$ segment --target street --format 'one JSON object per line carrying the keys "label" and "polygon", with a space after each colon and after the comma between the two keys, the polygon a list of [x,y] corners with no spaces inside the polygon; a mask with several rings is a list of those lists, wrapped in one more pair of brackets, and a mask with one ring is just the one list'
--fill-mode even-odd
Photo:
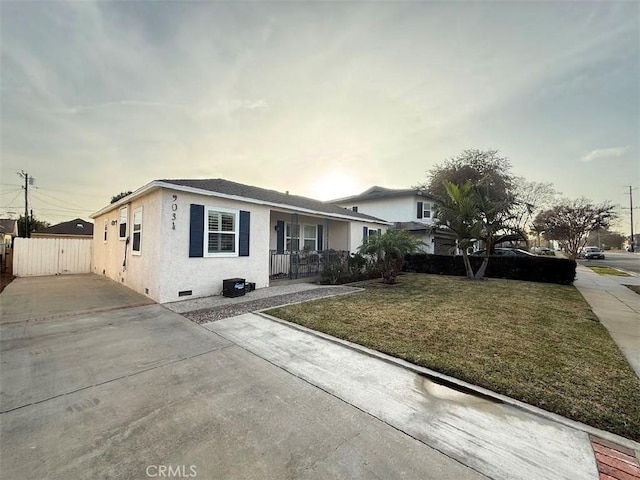
{"label": "street", "polygon": [[614,268],[618,268],[640,274],[640,253],[633,253],[617,250],[619,251],[606,251],[604,260],[588,260],[582,259],[578,260],[579,264],[587,266],[599,265],[604,266],[609,266]]}

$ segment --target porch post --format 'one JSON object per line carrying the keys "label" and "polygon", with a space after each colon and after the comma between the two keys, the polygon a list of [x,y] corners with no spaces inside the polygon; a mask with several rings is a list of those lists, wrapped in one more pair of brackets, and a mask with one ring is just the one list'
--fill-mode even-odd
{"label": "porch post", "polygon": [[[300,251],[299,238],[298,215],[292,212],[291,217],[291,226],[290,257],[290,279],[297,279],[298,277],[299,249]],[[294,250],[294,240],[297,240],[298,248]]]}
{"label": "porch post", "polygon": [[328,219],[324,219],[324,240],[323,242],[324,246],[324,250],[328,250],[330,249],[329,240],[329,221]]}

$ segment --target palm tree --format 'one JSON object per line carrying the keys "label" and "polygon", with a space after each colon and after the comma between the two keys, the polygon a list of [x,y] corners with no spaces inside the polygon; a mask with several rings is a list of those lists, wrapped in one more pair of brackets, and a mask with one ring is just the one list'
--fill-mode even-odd
{"label": "palm tree", "polygon": [[460,186],[446,180],[444,184],[446,195],[436,203],[435,218],[437,223],[453,232],[457,237],[458,245],[462,252],[467,278],[474,279],[474,274],[467,251],[472,242],[480,237],[482,226],[480,209],[478,204],[476,191],[471,183],[467,182]]}
{"label": "palm tree", "polygon": [[383,283],[391,284],[395,283],[396,277],[401,271],[405,256],[416,251],[422,242],[419,241],[406,231],[396,230],[389,230],[381,235],[371,235],[358,249],[360,254],[369,256],[375,259],[375,262],[381,273]]}

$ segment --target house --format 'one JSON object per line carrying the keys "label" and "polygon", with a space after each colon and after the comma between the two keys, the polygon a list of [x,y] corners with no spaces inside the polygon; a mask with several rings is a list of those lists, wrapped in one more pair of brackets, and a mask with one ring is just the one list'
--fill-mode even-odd
{"label": "house", "polygon": [[423,242],[422,250],[426,253],[449,255],[457,251],[455,235],[441,228],[436,228],[433,222],[435,199],[425,192],[414,189],[391,189],[378,186],[373,186],[360,194],[331,201],[330,203],[346,208],[358,213],[363,213],[393,222],[396,229],[406,230]]}
{"label": "house", "polygon": [[17,220],[13,219],[0,219],[0,235],[2,235],[2,241],[6,248],[11,248],[14,238],[18,236],[18,227]]}
{"label": "house", "polygon": [[70,221],[60,223],[31,233],[31,238],[92,238],[94,224],[78,218],[75,219]]}
{"label": "house", "polygon": [[321,264],[330,256],[355,251],[370,231],[384,232],[393,224],[369,215],[349,210],[317,200],[219,179],[193,179],[189,180],[155,180],[92,215],[95,227],[92,269],[161,303],[220,294],[225,279],[242,278],[259,288],[266,287],[281,278],[296,278],[307,275],[317,275]]}
{"label": "house", "polygon": [[18,229],[17,220],[13,219],[0,219],[0,270],[4,272],[10,267],[12,256],[13,241],[18,235]]}

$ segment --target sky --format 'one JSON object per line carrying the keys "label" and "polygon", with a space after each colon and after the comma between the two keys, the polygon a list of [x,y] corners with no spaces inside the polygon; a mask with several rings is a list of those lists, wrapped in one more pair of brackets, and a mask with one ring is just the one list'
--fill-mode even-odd
{"label": "sky", "polygon": [[[220,178],[325,200],[359,193],[374,185],[405,189],[427,180],[427,170],[467,149],[495,149],[511,161],[514,173],[531,181],[550,182],[567,198],[585,197],[629,207],[628,186],[640,187],[640,2],[413,1],[255,2],[79,1],[16,2],[0,1],[0,217],[25,211],[19,171],[36,178],[29,190],[35,217],[54,223],[87,216],[108,204],[111,196],[161,178]],[[628,210],[620,210],[619,230],[628,233]],[[639,231],[640,210],[636,210],[635,232]]]}

